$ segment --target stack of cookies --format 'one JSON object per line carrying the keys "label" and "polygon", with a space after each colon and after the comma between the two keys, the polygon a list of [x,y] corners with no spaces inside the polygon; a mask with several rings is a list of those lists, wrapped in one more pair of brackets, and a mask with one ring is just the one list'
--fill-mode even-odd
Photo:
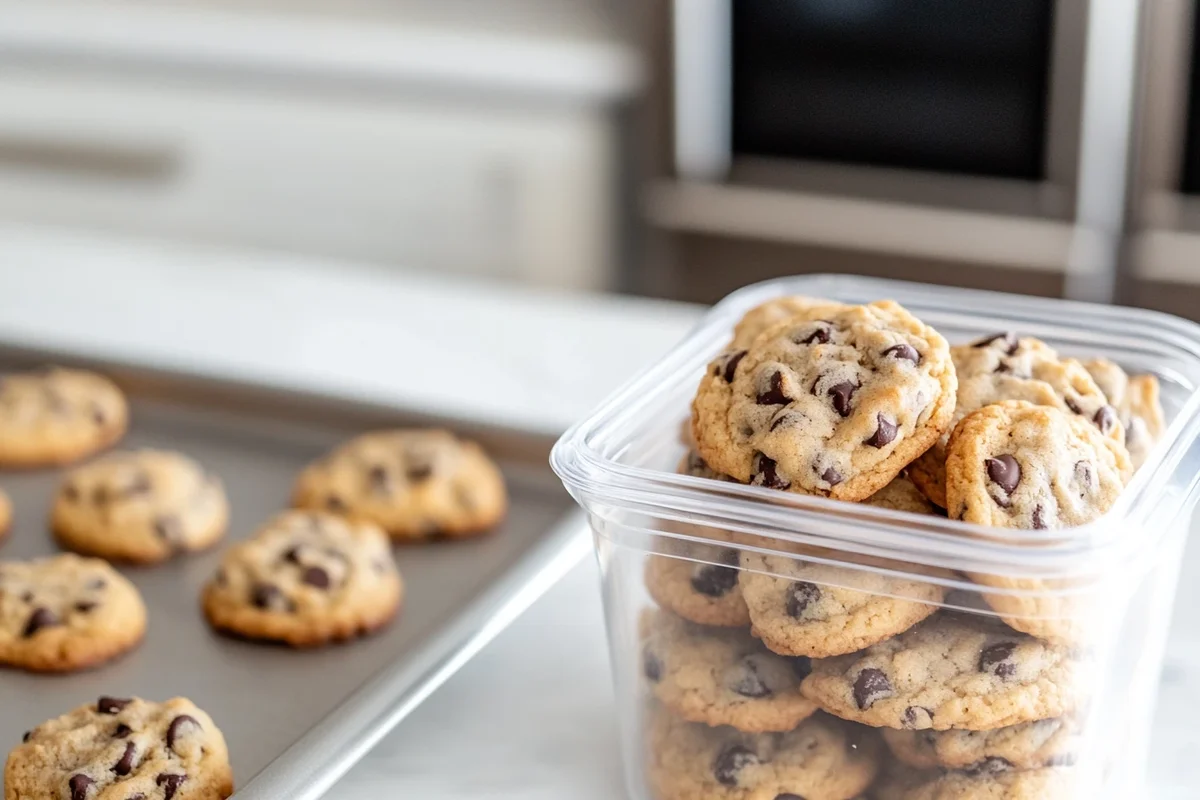
{"label": "stack of cookies", "polygon": [[[843,800],[869,796],[878,800],[1066,798],[1079,788],[1075,761],[1090,672],[1086,645],[1092,632],[1084,604],[1050,582],[949,571],[706,527],[678,525],[645,566],[645,585],[659,608],[643,612],[639,671],[647,694],[646,775],[658,800],[702,797]],[[854,307],[811,298],[788,296],[758,307],[742,318],[726,350],[711,363],[696,392],[681,473],[995,527],[1034,532],[1082,525],[1106,513],[1165,428],[1154,376],[1129,376],[1112,361],[1067,359],[1039,340],[1006,333],[954,346],[898,304],[888,300]]]}
{"label": "stack of cookies", "polygon": [[[202,591],[201,606],[212,629],[247,639],[307,647],[350,640],[383,628],[399,613],[404,588],[390,545],[483,534],[495,528],[507,510],[507,494],[500,471],[478,445],[441,430],[381,430],[360,435],[304,469],[297,478],[290,509],[264,522],[249,539],[230,548]],[[138,588],[111,564],[153,565],[215,546],[226,534],[231,507],[222,481],[187,454],[144,449],[109,453],[67,470],[59,483],[47,526],[66,554],[30,561],[0,561],[0,665],[43,673],[68,673],[101,665],[136,648],[146,635],[149,614]],[[232,794],[232,778],[222,734],[204,712],[182,697],[165,702],[105,697],[37,727],[10,753],[5,771],[5,798],[217,800]],[[93,456],[121,440],[129,426],[130,408],[121,390],[107,378],[87,371],[50,368],[0,378],[0,469],[58,468]],[[10,533],[14,502],[0,490],[0,542]]]}

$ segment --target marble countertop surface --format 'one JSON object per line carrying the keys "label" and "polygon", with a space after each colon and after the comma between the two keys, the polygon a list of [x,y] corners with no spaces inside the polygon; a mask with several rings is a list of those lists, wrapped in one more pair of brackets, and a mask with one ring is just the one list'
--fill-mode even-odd
{"label": "marble countertop surface", "polygon": [[[334,388],[355,398],[389,401],[555,433],[583,416],[600,398],[675,343],[699,317],[697,307],[635,299],[542,293],[480,283],[468,284],[276,254],[213,249],[0,225],[0,340],[34,343],[161,366],[253,376],[313,390]],[[589,557],[404,721],[330,791],[329,797],[346,800],[399,796],[430,798],[615,798],[624,793],[596,564]],[[1155,799],[1196,798],[1200,785],[1200,733],[1192,717],[1200,702],[1200,547],[1191,547],[1186,555],[1159,703],[1151,765]],[[458,389],[464,369],[488,390],[468,396]]]}

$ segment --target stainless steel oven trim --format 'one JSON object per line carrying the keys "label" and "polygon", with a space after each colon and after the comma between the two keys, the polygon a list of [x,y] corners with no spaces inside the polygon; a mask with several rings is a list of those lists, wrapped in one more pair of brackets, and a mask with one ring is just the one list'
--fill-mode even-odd
{"label": "stainless steel oven trim", "polygon": [[900,169],[884,169],[799,160],[780,161],[773,159],[733,157],[731,137],[731,73],[730,0],[673,0],[674,159],[676,175],[683,180],[734,182],[820,194],[838,195],[909,204],[913,202],[950,208],[1068,220],[1073,216],[1078,175],[1078,145],[1082,124],[1082,96],[1092,0],[1057,0],[1053,34],[1045,159],[1046,180],[1041,183]]}

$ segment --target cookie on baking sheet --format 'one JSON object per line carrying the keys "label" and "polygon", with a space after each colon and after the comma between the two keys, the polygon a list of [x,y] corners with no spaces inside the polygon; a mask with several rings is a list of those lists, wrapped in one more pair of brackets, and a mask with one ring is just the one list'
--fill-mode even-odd
{"label": "cookie on baking sheet", "polygon": [[[800,557],[745,553],[741,557],[742,572],[737,576],[754,632],[775,653],[797,656],[826,657],[856,651],[910,628],[935,613],[946,591],[936,584],[875,572],[866,560],[861,567],[845,567],[805,561]],[[933,514],[933,508],[906,478],[899,478],[864,502],[870,505],[921,514]],[[829,553],[829,557],[841,560],[847,554]]]}
{"label": "cookie on baking sheet", "polygon": [[664,707],[681,718],[714,726],[728,725],[747,732],[789,731],[816,710],[816,706],[799,693],[799,683],[808,674],[809,660],[788,658],[771,653],[745,631],[702,627],[663,611],[647,612],[642,624],[642,667],[648,686]]}
{"label": "cookie on baking sheet", "polygon": [[759,305],[747,312],[735,326],[733,338],[727,350],[745,349],[765,330],[779,323],[819,307],[844,307],[839,302],[799,295],[793,295],[774,298]]}
{"label": "cookie on baking sheet", "polygon": [[1077,797],[1077,773],[1068,767],[1050,767],[1024,771],[1010,770],[988,771],[921,771],[896,767],[888,770],[872,791],[879,800],[1069,800]]}
{"label": "cookie on baking sheet", "polygon": [[1118,364],[1102,358],[1085,361],[1084,365],[1115,408],[1125,429],[1125,443],[1135,470],[1143,464],[1155,444],[1161,439],[1166,428],[1164,412],[1161,404],[1159,385],[1156,375],[1148,374],[1129,376]]}
{"label": "cookie on baking sheet", "polygon": [[11,501],[6,493],[0,488],[0,543],[6,538],[11,528],[13,511]]}
{"label": "cookie on baking sheet", "polygon": [[213,719],[187,699],[175,698],[162,703],[102,696],[99,700],[35,727],[8,756],[5,772],[5,800],[135,800],[223,800],[233,794],[233,778],[226,744]]}
{"label": "cookie on baking sheet", "polygon": [[47,367],[41,370],[6,374],[0,378],[0,467],[26,468],[65,464],[79,459],[110,446],[122,437],[128,425],[128,405],[122,392],[107,378],[88,371]]}
{"label": "cookie on baking sheet", "polygon": [[790,732],[750,734],[727,727],[713,727],[686,722],[656,708],[651,717],[647,740],[646,766],[654,800],[793,800],[852,800],[870,785],[879,768],[881,748],[875,734],[821,714],[811,716]]}
{"label": "cookie on baking sheet", "polygon": [[438,535],[454,537],[483,533],[500,523],[508,508],[504,480],[497,466],[476,443],[459,438],[445,430],[403,429],[371,432],[351,440],[303,470],[294,488],[293,503],[298,508],[323,509],[377,523],[396,540],[416,540]]}
{"label": "cookie on baking sheet", "polygon": [[133,649],[142,640],[147,624],[146,609],[137,588],[104,561],[64,554],[54,557],[31,561],[0,561],[0,663],[33,671],[64,672],[95,666]]}
{"label": "cookie on baking sheet", "polygon": [[909,462],[932,445],[950,424],[957,384],[946,340],[894,302],[884,301],[862,306],[815,308],[767,329],[745,350],[733,351],[714,361],[700,384],[693,405],[693,429],[700,454],[712,468],[739,481],[806,494],[823,495],[845,500],[863,500],[893,480]]}
{"label": "cookie on baking sheet", "polygon": [[288,511],[272,519],[251,538],[232,547],[223,557],[219,568],[203,591],[202,605],[209,623],[216,629],[248,638],[280,641],[299,648],[344,640],[380,629],[394,617],[401,604],[403,588],[385,533],[371,522],[350,520],[322,511]]}
{"label": "cookie on baking sheet", "polygon": [[971,344],[950,348],[958,380],[958,388],[952,425],[935,444],[909,467],[909,475],[921,491],[939,506],[946,508],[945,471],[946,448],[953,428],[967,415],[987,405],[1010,400],[1016,400],[1065,409],[1090,420],[1107,436],[1119,442],[1124,442],[1124,429],[1115,410],[1083,365],[1071,359],[1064,359],[1042,341],[1031,337],[1018,337],[1010,332],[985,338]]}
{"label": "cookie on baking sheet", "polygon": [[138,563],[158,563],[178,553],[202,550],[216,543],[225,533],[230,509],[221,481],[188,456],[170,451],[140,450],[114,453],[67,472],[56,495],[52,511],[52,527],[59,543],[69,550],[110,559]]}
{"label": "cookie on baking sheet", "polygon": [[1079,731],[1077,724],[1069,718],[1053,718],[985,731],[950,730],[946,731],[883,729],[883,738],[896,758],[908,765],[921,769],[947,768],[975,772],[995,772],[1010,769],[1027,770],[1050,766],[1061,766],[1073,763],[1077,754]]}
{"label": "cookie on baking sheet", "polygon": [[1113,504],[1133,471],[1124,445],[1102,434],[1093,424],[1068,411],[1016,401],[1009,401],[984,407],[965,418],[957,426],[947,448],[946,470],[948,511],[951,518],[984,525],[1028,530],[1066,528],[1085,524],[1103,515]]}
{"label": "cookie on baking sheet", "polygon": [[1082,668],[1066,651],[1010,629],[992,618],[943,612],[907,631],[854,654],[814,660],[812,673],[802,685],[802,693],[825,710],[842,718],[877,727],[946,730],[951,729],[986,730],[1062,716],[1076,707],[1082,690]]}

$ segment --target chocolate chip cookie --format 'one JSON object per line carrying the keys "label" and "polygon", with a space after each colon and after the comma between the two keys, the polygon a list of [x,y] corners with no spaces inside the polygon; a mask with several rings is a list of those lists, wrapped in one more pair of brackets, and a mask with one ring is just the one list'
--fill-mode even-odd
{"label": "chocolate chip cookie", "polygon": [[987,405],[1009,400],[1017,400],[1068,410],[1089,420],[1107,436],[1118,442],[1124,442],[1124,429],[1115,410],[1083,365],[1076,361],[1062,358],[1044,342],[1032,337],[1018,337],[1011,332],[987,337],[971,344],[952,347],[951,352],[958,380],[957,395],[952,425],[935,444],[909,467],[909,475],[921,491],[940,507],[947,507],[945,480],[946,449],[951,431],[967,415]]}
{"label": "chocolate chip cookie", "polygon": [[946,340],[894,302],[884,301],[862,306],[812,309],[762,332],[747,349],[729,352],[710,365],[693,402],[693,430],[700,453],[712,468],[739,481],[767,487],[846,500],[863,500],[886,485],[913,459],[932,445],[950,424],[957,384]]}
{"label": "chocolate chip cookie", "polygon": [[733,338],[729,346],[730,351],[747,348],[763,331],[779,323],[820,307],[843,307],[842,304],[823,299],[798,295],[778,297],[763,303],[747,312],[735,326]]}
{"label": "chocolate chip cookie", "polygon": [[986,730],[1062,716],[1076,707],[1081,690],[1081,667],[1066,651],[1010,629],[989,617],[943,612],[900,635],[878,643],[858,653],[813,661],[813,672],[802,685],[801,692],[829,713],[870,726],[922,730]]}
{"label": "chocolate chip cookie", "polygon": [[681,718],[710,725],[728,725],[747,732],[789,731],[816,710],[816,706],[799,693],[799,684],[808,673],[810,660],[787,658],[770,653],[756,640],[741,630],[704,628],[663,611],[648,612],[643,622],[642,669],[648,686],[664,707]]}
{"label": "chocolate chip cookie", "polygon": [[375,431],[353,439],[301,472],[294,491],[293,504],[298,508],[321,509],[376,523],[398,541],[418,540],[438,535],[456,537],[484,533],[499,523],[507,511],[506,488],[499,469],[476,443],[461,439],[446,430],[411,430]]}
{"label": "chocolate chip cookie", "polygon": [[73,671],[97,665],[132,649],[142,640],[146,626],[146,609],[136,588],[104,561],[66,554],[34,561],[0,561],[0,663],[34,671],[49,672]]}
{"label": "chocolate chip cookie", "polygon": [[136,698],[101,697],[98,701],[41,724],[26,734],[24,741],[9,754],[5,770],[5,800],[109,800],[223,800],[233,794],[233,779],[225,739],[210,717],[188,700],[179,697],[160,704]]}
{"label": "chocolate chip cookie", "polygon": [[[751,622],[738,585],[738,553],[734,548],[679,540],[665,543],[671,555],[651,554],[647,560],[645,574],[646,587],[652,597],[659,605],[692,622],[716,626],[746,626]],[[671,521],[663,524],[667,529],[690,536],[726,542],[732,538],[730,532],[715,528]],[[679,462],[676,472],[713,480],[731,481],[727,477],[715,472],[694,452],[690,452]]]}
{"label": "chocolate chip cookie", "polygon": [[883,729],[883,738],[896,758],[909,765],[921,769],[946,768],[978,773],[989,773],[1012,769],[1027,770],[1050,766],[1068,765],[1074,762],[1078,746],[1079,727],[1068,718],[1053,718],[985,731],[950,730],[946,731]]}
{"label": "chocolate chip cookie", "polygon": [[70,471],[62,481],[53,505],[51,525],[60,544],[67,549],[108,559],[140,563],[156,563],[177,554],[205,549],[218,541],[226,531],[229,507],[221,481],[184,454],[155,450],[142,450],[114,453]]}
{"label": "chocolate chip cookie", "polygon": [[108,379],[92,372],[54,368],[7,374],[0,378],[0,467],[29,468],[69,463],[110,446],[121,438],[128,425],[128,407],[122,392]]}
{"label": "chocolate chip cookie", "polygon": [[952,518],[983,525],[1030,530],[1063,528],[1085,524],[1103,515],[1114,503],[1133,470],[1124,445],[1102,434],[1093,424],[1072,413],[1054,408],[1009,400],[977,410],[959,423],[947,447],[947,486],[948,512]]}
{"label": "chocolate chip cookie", "polygon": [[1094,359],[1083,363],[1116,410],[1125,430],[1125,443],[1135,470],[1143,464],[1154,445],[1162,436],[1166,428],[1164,412],[1161,405],[1158,378],[1150,374],[1130,376],[1117,364],[1107,359]]}
{"label": "chocolate chip cookie", "polygon": [[249,638],[284,642],[297,648],[344,640],[377,630],[387,624],[397,613],[404,589],[383,531],[370,522],[350,520],[322,511],[290,511],[278,515],[248,540],[232,547],[223,557],[219,569],[204,589],[202,603],[206,616],[215,629]]}
{"label": "chocolate chip cookie", "polygon": [[654,799],[661,800],[850,800],[868,787],[878,770],[881,753],[875,734],[820,714],[809,717],[791,732],[751,734],[727,727],[712,727],[680,720],[660,710],[652,715],[648,736],[647,771]]}
{"label": "chocolate chip cookie", "polygon": [[922,771],[898,769],[890,770],[872,792],[881,800],[1065,800],[1082,796],[1076,793],[1075,773],[1067,768],[1051,767],[1026,771],[1001,770],[997,771]]}

